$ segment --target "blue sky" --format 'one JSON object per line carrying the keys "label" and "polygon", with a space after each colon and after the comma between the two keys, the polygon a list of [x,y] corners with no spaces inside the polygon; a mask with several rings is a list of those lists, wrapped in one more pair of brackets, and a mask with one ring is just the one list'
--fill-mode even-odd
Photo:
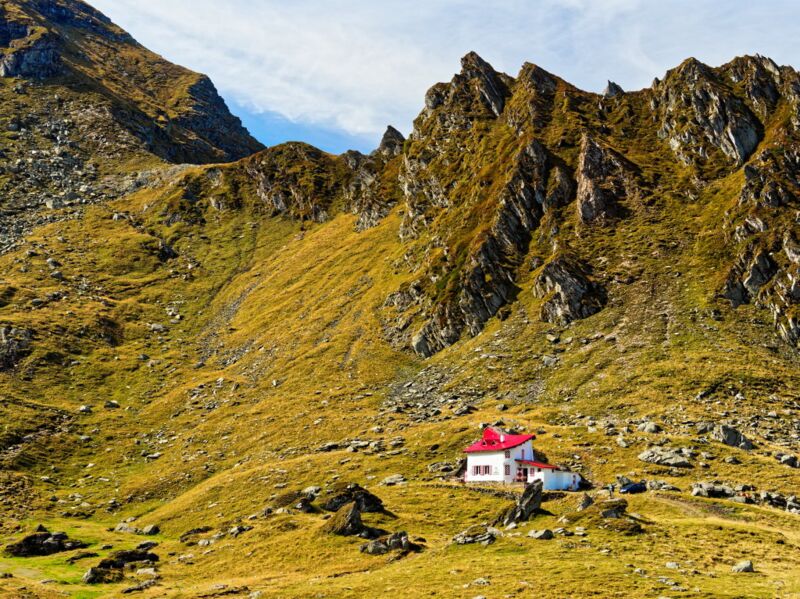
{"label": "blue sky", "polygon": [[170,60],[211,76],[233,111],[240,116],[252,133],[267,145],[301,139],[336,154],[350,148],[368,151],[376,146],[387,123],[407,133],[422,106],[425,90],[438,81],[448,81],[459,68],[459,57],[473,49],[499,69],[515,76],[524,61],[533,62],[587,90],[600,91],[610,78],[626,89],[640,89],[690,55],[715,66],[741,54],[763,53],[780,63],[800,66],[800,44],[796,43],[800,11],[799,0],[726,1],[686,0],[338,0],[88,0],[145,45]]}

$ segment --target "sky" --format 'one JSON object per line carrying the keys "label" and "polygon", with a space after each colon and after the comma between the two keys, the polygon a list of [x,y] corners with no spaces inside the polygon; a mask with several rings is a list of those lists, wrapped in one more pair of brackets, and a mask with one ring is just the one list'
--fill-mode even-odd
{"label": "sky", "polygon": [[800,67],[800,46],[797,42],[800,0],[361,0],[87,0],[146,46],[169,60],[210,76],[231,109],[263,144],[272,145],[286,141],[305,141],[335,154],[351,148],[367,152],[375,148],[389,123],[407,135],[422,107],[425,91],[436,82],[447,81],[460,69],[459,58],[473,49],[498,70],[515,76],[524,62],[532,62],[586,90],[601,91],[609,78],[629,90],[645,87],[690,55],[716,67],[738,55],[759,53],[773,58],[776,62]]}

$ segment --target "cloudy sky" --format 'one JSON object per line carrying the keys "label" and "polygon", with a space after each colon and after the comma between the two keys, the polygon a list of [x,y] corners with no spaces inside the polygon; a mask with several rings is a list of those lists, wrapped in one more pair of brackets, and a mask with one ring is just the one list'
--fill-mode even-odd
{"label": "cloudy sky", "polygon": [[627,89],[640,89],[690,55],[716,66],[739,54],[759,53],[773,57],[778,63],[800,66],[800,46],[797,42],[800,1],[792,0],[444,0],[88,0],[147,47],[180,64],[209,75],[231,107],[260,141],[269,145],[289,140],[304,140],[335,153],[351,148],[367,151],[375,147],[388,123],[407,133],[422,106],[425,90],[437,81],[447,81],[459,68],[459,57],[473,49],[499,69],[515,76],[524,61],[533,62],[587,90],[600,91],[610,78]]}

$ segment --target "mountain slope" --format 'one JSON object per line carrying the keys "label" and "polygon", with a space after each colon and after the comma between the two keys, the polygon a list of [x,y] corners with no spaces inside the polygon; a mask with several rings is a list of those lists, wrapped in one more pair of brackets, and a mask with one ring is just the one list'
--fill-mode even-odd
{"label": "mountain slope", "polygon": [[[646,90],[590,94],[529,63],[513,78],[470,53],[452,80],[432,87],[408,141],[390,127],[375,153],[332,156],[300,142],[269,148],[229,164],[202,165],[214,140],[171,137],[164,143],[196,166],[168,166],[120,121],[105,135],[114,152],[86,146],[99,173],[114,173],[115,191],[79,206],[51,204],[47,219],[27,224],[0,259],[0,400],[3,541],[17,540],[40,523],[86,541],[98,556],[66,562],[75,552],[32,558],[0,556],[7,594],[113,596],[150,576],[128,572],[125,580],[93,585],[80,577],[113,549],[131,549],[145,539],[130,530],[157,523],[158,580],[141,597],[249,596],[308,597],[525,595],[532,587],[545,596],[766,596],[800,594],[799,574],[788,568],[800,546],[796,495],[800,399],[797,355],[798,74],[763,57],[742,57],[715,69],[689,59]],[[631,519],[605,519],[596,511],[578,512],[576,494],[549,495],[540,515],[488,546],[451,544],[455,533],[493,519],[510,501],[495,490],[478,490],[450,481],[462,452],[487,422],[536,433],[537,452],[584,475],[598,503],[617,476],[648,480],[650,491],[628,498]],[[299,509],[302,488],[320,486],[322,496],[352,481],[379,495],[390,513],[364,513],[367,524],[425,539],[421,554],[378,556],[359,552],[360,540],[326,534],[326,511]],[[84,4],[19,3],[14,19],[32,19],[87,54],[111,56],[139,46]],[[160,128],[158,110],[179,110],[162,95],[170,80],[142,69],[125,101],[145,127]],[[120,84],[121,62],[82,64],[67,55],[68,68],[110,89]],[[527,530],[560,527],[582,534],[541,541],[526,537]],[[52,83],[29,83],[24,109],[49,99],[35,91]],[[68,90],[76,98],[109,98],[93,84]],[[757,574],[731,573],[732,564],[752,558]],[[680,459],[680,467],[647,461],[665,451]],[[192,75],[162,64],[165,78]],[[210,120],[228,114],[212,101]],[[380,484],[399,472],[405,484]],[[694,484],[717,481],[710,493]]]}

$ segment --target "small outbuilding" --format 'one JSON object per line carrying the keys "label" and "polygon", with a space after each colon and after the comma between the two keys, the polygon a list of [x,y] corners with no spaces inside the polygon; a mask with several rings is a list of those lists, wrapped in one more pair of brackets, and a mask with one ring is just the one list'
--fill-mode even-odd
{"label": "small outbuilding", "polygon": [[471,445],[464,450],[467,455],[466,471],[464,477],[465,482],[471,483],[480,482],[501,482],[505,483],[542,481],[544,490],[577,490],[580,484],[581,476],[553,465],[537,460],[532,444],[536,436],[527,434],[510,434],[496,427],[488,427],[484,429],[482,438]]}

